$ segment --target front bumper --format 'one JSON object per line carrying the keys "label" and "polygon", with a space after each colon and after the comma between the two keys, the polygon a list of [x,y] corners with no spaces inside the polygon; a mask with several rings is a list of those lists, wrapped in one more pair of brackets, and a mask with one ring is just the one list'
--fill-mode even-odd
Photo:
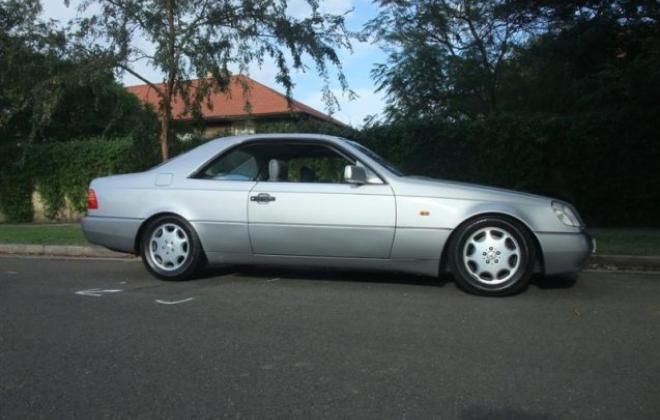
{"label": "front bumper", "polygon": [[595,250],[596,244],[594,239],[585,231],[571,233],[536,233],[543,253],[544,273],[548,275],[571,273],[579,271],[582,267],[587,259]]}
{"label": "front bumper", "polygon": [[117,251],[129,253],[136,253],[135,244],[135,240],[142,221],[141,219],[122,218],[118,218],[94,216],[87,216],[82,219],[81,225],[84,235],[90,243],[96,244]]}

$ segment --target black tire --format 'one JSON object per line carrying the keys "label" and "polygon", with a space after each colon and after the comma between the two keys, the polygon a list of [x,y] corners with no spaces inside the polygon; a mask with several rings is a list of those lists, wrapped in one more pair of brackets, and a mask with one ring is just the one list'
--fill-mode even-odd
{"label": "black tire", "polygon": [[[459,287],[470,293],[485,296],[504,296],[518,293],[525,289],[528,285],[534,269],[536,258],[536,252],[534,242],[528,230],[518,222],[505,217],[497,216],[484,216],[469,221],[458,227],[449,244],[450,268]],[[483,248],[477,248],[479,241],[472,239],[479,238],[482,232],[489,241],[501,241],[497,242],[484,243]],[[498,247],[504,252],[513,254],[507,261],[503,258],[497,259],[500,254]],[[497,244],[494,248],[486,246],[490,244]],[[499,239],[495,236],[502,234]]]}
{"label": "black tire", "polygon": [[[202,268],[206,261],[205,255],[198,237],[193,227],[186,221],[179,217],[171,215],[164,215],[153,220],[148,223],[143,232],[140,239],[140,251],[143,263],[147,270],[154,276],[163,280],[179,281],[191,279],[201,267]],[[151,249],[155,244],[151,243],[154,233],[160,229],[162,233],[164,227],[171,228],[174,226],[182,231],[174,229],[168,234],[177,234],[181,235],[185,234],[187,246],[178,246],[172,245],[172,247],[180,250],[185,249],[186,253],[185,257],[180,257],[176,262],[172,262],[170,267],[165,267],[162,260],[155,256]],[[165,252],[164,249],[159,251]]]}

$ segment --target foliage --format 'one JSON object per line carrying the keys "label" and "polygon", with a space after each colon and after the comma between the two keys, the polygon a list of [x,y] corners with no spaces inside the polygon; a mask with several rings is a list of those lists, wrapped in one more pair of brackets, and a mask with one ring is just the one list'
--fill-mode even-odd
{"label": "foliage", "polygon": [[137,138],[145,138],[157,131],[157,121],[153,111],[146,110],[135,97],[114,81],[112,72],[87,59],[73,56],[68,52],[66,35],[53,29],[50,23],[40,21],[37,16],[40,10],[39,4],[36,0],[20,1],[10,0],[0,4],[0,60],[3,64],[0,68],[0,142],[5,143],[24,143],[62,141],[91,136],[133,136]]}
{"label": "foliage", "polygon": [[[324,133],[360,140],[395,161],[410,173],[507,187],[564,198],[577,205],[590,225],[660,226],[656,213],[660,195],[660,24],[660,2],[644,0],[476,0],[417,1],[379,0],[381,11],[362,34],[381,43],[389,58],[372,72],[387,97],[387,122],[368,125],[360,131],[306,119],[255,124],[257,132],[301,132]],[[70,36],[39,18],[39,0],[0,0],[0,210],[13,221],[29,221],[32,217],[31,197],[35,188],[42,194],[51,218],[67,202],[82,210],[86,186],[92,177],[147,168],[158,161],[157,138],[159,131],[157,116],[114,81],[110,68],[119,68],[140,78],[130,64],[143,57],[165,73],[160,113],[166,112],[171,96],[182,94],[189,111],[196,116],[211,89],[226,89],[231,64],[243,71],[252,64],[274,59],[279,69],[278,81],[290,92],[290,70],[303,68],[303,57],[310,56],[327,85],[330,66],[340,66],[335,50],[349,45],[343,16],[320,15],[316,2],[311,0],[311,16],[300,19],[287,16],[284,2],[278,0],[209,2],[198,0],[136,1],[86,0],[82,8],[100,4],[99,13],[77,21],[80,42],[72,45]],[[169,124],[165,124],[163,134],[172,156],[202,143],[201,137],[182,141],[175,135],[168,137]],[[151,40],[156,47],[153,53],[139,50],[135,35]],[[202,80],[196,88],[187,81],[194,76]],[[339,68],[340,84],[346,86]]]}
{"label": "foliage", "polygon": [[359,131],[349,126],[345,126],[341,127],[335,124],[311,119],[294,120],[265,123],[256,124],[256,133],[307,133],[324,134],[349,138],[354,137]]}
{"label": "foliage", "polygon": [[380,13],[365,26],[363,35],[381,44],[388,56],[387,62],[375,66],[371,74],[378,83],[378,88],[387,94],[387,112],[388,118],[442,116],[453,118],[474,118],[495,113],[499,106],[500,85],[502,72],[513,46],[524,41],[527,33],[537,22],[527,14],[507,6],[512,2],[505,0],[475,1],[467,0],[452,0],[444,1],[418,0],[407,2],[395,0],[379,0]]}
{"label": "foliage", "polygon": [[[67,202],[77,211],[82,212],[86,209],[86,191],[90,181],[97,177],[146,169],[157,161],[157,155],[144,155],[140,150],[140,143],[130,138],[93,138],[67,142],[56,142],[26,146],[29,150],[25,151],[5,147],[0,150],[3,159],[0,175],[2,186],[0,190],[0,209],[11,222],[27,222],[32,220],[32,194],[35,189],[39,192],[44,203],[47,217],[54,219]],[[18,162],[11,158],[23,154],[30,157],[26,162]]]}
{"label": "foliage", "polygon": [[660,26],[645,20],[631,20],[623,27],[619,19],[601,17],[597,19],[581,19],[557,32],[549,32],[538,36],[533,41],[518,49],[510,63],[503,85],[506,93],[502,99],[503,108],[510,112],[525,113],[541,112],[563,115],[602,112],[633,119],[633,123],[647,125],[648,121],[641,117],[649,112],[658,112],[660,89]]}
{"label": "foliage", "polygon": [[[3,170],[0,174],[0,209],[7,219],[14,222],[31,222],[33,217],[32,196],[34,188],[33,180],[29,178],[23,177],[21,173],[8,173]],[[4,153],[7,151],[0,151]]]}
{"label": "foliage", "polygon": [[368,127],[360,133],[359,140],[400,166],[406,173],[515,189],[564,199],[576,205],[589,225],[604,226],[660,226],[660,220],[657,216],[657,204],[660,200],[660,150],[657,139],[627,128],[626,121],[614,120],[605,115],[552,118],[542,115],[524,117],[507,115],[474,121],[449,122],[444,119],[400,121],[396,123]]}
{"label": "foliage", "polygon": [[[596,114],[590,118],[504,115],[475,121],[450,122],[444,119],[410,120],[370,126],[361,131],[339,133],[330,126],[303,121],[299,126],[283,124],[290,132],[324,132],[356,139],[395,162],[407,173],[510,188],[557,197],[575,204],[589,225],[606,226],[660,226],[656,203],[660,201],[660,151],[655,137],[649,137],[643,132],[626,128],[627,122]],[[129,138],[109,139],[97,138],[75,141],[31,145],[28,155],[33,157],[20,171],[14,171],[24,151],[4,148],[0,152],[0,209],[13,221],[29,221],[32,215],[31,196],[35,186],[42,195],[50,217],[54,217],[66,199],[80,211],[84,210],[86,187],[93,177],[148,169],[158,161],[158,153],[144,154],[140,148],[143,143]],[[201,138],[173,144],[173,151],[180,153],[202,143]],[[273,124],[272,130],[262,127],[262,131],[285,131],[282,125]]]}
{"label": "foliage", "polygon": [[660,126],[660,2],[641,0],[498,0],[412,1],[381,0],[382,11],[366,28],[365,34],[382,43],[389,60],[375,67],[373,75],[387,95],[387,123],[368,127],[361,134],[363,140],[414,173],[508,187],[560,197],[576,204],[590,224],[628,226],[660,225],[655,209],[660,198]]}
{"label": "foliage", "polygon": [[[387,97],[386,113],[390,120],[441,116],[451,119],[474,119],[501,113],[556,112],[567,114],[572,112],[591,111],[605,104],[614,108],[623,101],[644,104],[651,98],[656,102],[660,29],[660,3],[646,0],[534,0],[530,1],[502,0],[479,1],[471,0],[432,1],[422,0],[407,2],[380,0],[381,8],[380,14],[367,25],[363,34],[380,43],[388,56],[387,62],[375,65],[372,74]],[[633,93],[642,93],[645,100],[640,102]]]}
{"label": "foliage", "polygon": [[[167,160],[170,124],[172,117],[172,102],[175,97],[181,97],[187,110],[194,116],[201,116],[201,105],[206,102],[212,90],[228,91],[230,81],[230,65],[236,65],[242,73],[252,64],[262,65],[267,60],[273,61],[278,69],[276,79],[290,95],[293,84],[290,74],[291,69],[305,70],[303,59],[309,58],[324,81],[323,94],[331,108],[337,103],[329,87],[328,63],[336,67],[341,87],[346,90],[347,84],[341,69],[337,48],[350,48],[349,37],[344,25],[344,15],[321,14],[317,0],[307,0],[312,13],[303,19],[288,15],[286,0],[240,1],[175,0],[159,1],[127,0],[119,2],[112,0],[84,0],[81,9],[90,12],[98,9],[97,13],[77,20],[80,50],[136,77],[149,85],[160,99],[159,113],[161,120],[161,147],[163,159]],[[159,69],[164,76],[163,84],[156,84],[137,72],[132,63],[145,59],[150,66]],[[140,47],[143,39],[154,45],[154,51],[145,51]]]}
{"label": "foliage", "polygon": [[129,138],[113,139],[96,138],[77,141],[45,144],[36,148],[32,157],[38,164],[33,170],[36,185],[46,205],[46,216],[53,219],[65,203],[65,197],[69,199],[74,209],[82,213],[86,208],[86,187],[93,178],[143,169],[139,161],[133,155],[134,142]]}
{"label": "foliage", "polygon": [[37,0],[10,0],[0,2],[0,81],[0,142],[32,141],[45,123],[50,120],[52,105],[58,95],[53,94],[52,83],[53,75],[59,72],[61,62],[60,57],[64,49],[64,37],[62,33],[52,30],[49,25],[36,19],[42,7]]}
{"label": "foliage", "polygon": [[[64,150],[61,159],[54,160],[43,151],[51,149],[50,144],[79,138],[128,136],[140,139],[141,153],[147,155],[156,143],[157,119],[153,111],[143,107],[138,100],[114,80],[111,72],[94,62],[69,55],[65,34],[53,28],[52,23],[39,20],[40,4],[35,0],[8,0],[0,3],[0,74],[0,146],[2,150],[0,174],[0,200],[3,211],[10,220],[27,221],[32,219],[31,196],[39,167],[51,168],[51,172],[43,173],[39,188],[46,201],[49,215],[55,214],[62,205],[65,193],[70,190],[67,179],[61,185],[51,178],[55,172],[54,163],[61,164],[68,172],[71,162],[76,162],[78,149],[65,150],[66,146],[52,146],[53,150]],[[79,201],[79,194],[72,199]]]}
{"label": "foliage", "polygon": [[[82,177],[74,181],[68,178],[84,169],[71,170],[71,162],[88,163],[78,153],[94,154],[93,149],[106,156],[105,148],[111,145],[99,145],[100,141],[93,141],[86,149],[81,145],[74,147],[68,141],[74,139],[104,137],[132,137],[140,140],[131,146],[135,156],[149,156],[154,147],[158,130],[157,119],[153,111],[145,108],[137,99],[114,80],[111,72],[93,61],[71,55],[66,35],[47,22],[38,19],[41,8],[37,0],[3,0],[0,4],[0,79],[0,208],[9,219],[15,221],[30,221],[33,216],[31,201],[33,190],[37,186],[45,199],[49,215],[54,215],[61,207],[67,194],[79,207],[84,188],[73,190],[73,184],[87,178]],[[65,175],[62,181],[53,178],[56,173]],[[55,146],[61,142],[67,142],[67,146]]]}

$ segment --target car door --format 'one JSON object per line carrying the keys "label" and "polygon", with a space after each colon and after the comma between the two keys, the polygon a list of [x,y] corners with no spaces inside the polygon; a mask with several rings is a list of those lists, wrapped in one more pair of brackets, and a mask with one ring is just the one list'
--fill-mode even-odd
{"label": "car door", "polygon": [[[269,153],[264,155],[263,163],[269,162],[268,174],[254,186],[249,195],[248,210],[249,234],[254,254],[276,255],[369,258],[389,258],[395,232],[395,200],[391,188],[376,177],[378,183],[355,185],[342,182],[344,165],[356,163],[354,159],[333,146],[316,142],[310,145],[299,141],[271,144]],[[285,164],[287,173],[274,177],[272,164],[274,160]]]}

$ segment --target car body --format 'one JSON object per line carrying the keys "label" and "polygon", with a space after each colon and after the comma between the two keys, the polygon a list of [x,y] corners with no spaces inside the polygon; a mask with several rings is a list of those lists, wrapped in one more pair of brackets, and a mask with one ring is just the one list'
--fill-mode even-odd
{"label": "car body", "polygon": [[[577,272],[592,250],[592,241],[574,209],[566,203],[541,196],[463,183],[403,175],[392,165],[358,143],[338,137],[312,134],[271,134],[237,136],[215,139],[145,172],[94,179],[89,187],[96,201],[81,223],[89,242],[119,251],[140,254],[144,230],[154,219],[165,216],[176,218],[196,241],[205,261],[212,263],[329,266],[357,269],[383,269],[433,276],[450,269],[448,247],[457,229],[474,220],[491,217],[514,224],[519,242],[528,241],[533,270],[548,275]],[[299,174],[277,178],[294,166],[299,168]],[[155,242],[147,246],[160,247],[162,240],[155,236]],[[334,175],[343,158],[342,176]],[[493,240],[502,239],[501,232],[493,231]],[[165,240],[161,249],[176,246]],[[483,236],[477,236],[473,244],[483,243]]]}

